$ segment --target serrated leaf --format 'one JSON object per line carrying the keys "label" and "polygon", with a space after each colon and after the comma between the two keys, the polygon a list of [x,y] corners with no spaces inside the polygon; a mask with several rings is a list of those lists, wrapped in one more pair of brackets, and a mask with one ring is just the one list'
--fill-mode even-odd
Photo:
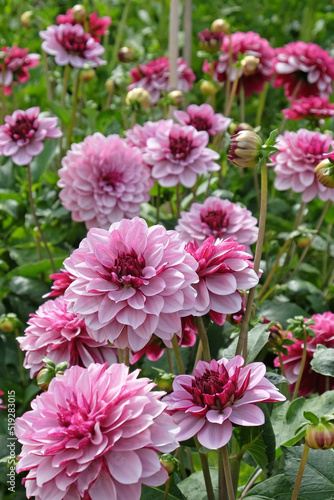
{"label": "serrated leaf", "polygon": [[316,352],[315,350],[314,356],[311,362],[312,369],[316,372],[326,376],[334,377],[334,348],[328,348],[322,345],[317,345]]}
{"label": "serrated leaf", "polygon": [[[207,493],[204,480],[203,471],[192,473],[189,477],[188,477],[176,485],[187,500],[207,500]],[[216,498],[218,498],[218,468],[210,468],[210,473],[212,481],[213,488]]]}

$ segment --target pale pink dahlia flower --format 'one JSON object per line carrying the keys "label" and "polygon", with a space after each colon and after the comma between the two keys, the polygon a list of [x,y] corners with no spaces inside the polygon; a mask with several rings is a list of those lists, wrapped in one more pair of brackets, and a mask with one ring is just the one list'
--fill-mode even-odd
{"label": "pale pink dahlia flower", "polygon": [[[272,61],[275,55],[275,51],[270,45],[268,40],[261,38],[258,33],[250,32],[236,32],[231,35],[232,60],[234,65],[238,60],[238,55],[243,54],[246,56],[253,56],[258,59],[257,67],[251,72],[241,72],[237,89],[237,94],[242,84],[247,98],[253,93],[260,93],[263,89],[265,81],[271,81],[272,71]],[[219,56],[219,61],[214,63],[214,78],[221,82],[225,82],[227,78],[229,63],[229,37],[225,36],[223,40],[223,43],[221,48],[222,52]],[[236,78],[237,72],[237,67],[232,66],[230,80],[233,83]],[[203,66],[203,71],[210,74],[211,64],[206,61]]]}
{"label": "pale pink dahlia flower", "polygon": [[[285,94],[288,99],[306,97],[311,95],[316,96],[328,97],[333,93],[332,81],[334,78],[334,60],[327,52],[317,44],[298,41],[289,43],[282,48],[275,49],[276,57],[273,63],[273,71],[276,75],[274,87],[284,86]],[[298,89],[296,93],[296,85],[298,85]]]}
{"label": "pale pink dahlia flower", "polygon": [[43,298],[46,297],[57,297],[63,295],[64,295],[65,291],[75,278],[69,273],[65,270],[61,269],[59,273],[56,273],[49,276],[54,282],[51,288],[52,291],[47,294],[44,295]]}
{"label": "pale pink dahlia flower", "polygon": [[[137,68],[131,69],[130,74],[133,82],[128,86],[128,90],[139,87],[139,88],[143,88],[149,92],[153,104],[156,104],[161,97],[161,91],[168,91],[169,83],[169,77],[170,73],[169,68],[169,61],[167,57],[162,57],[145,64],[140,64]],[[193,86],[193,82],[196,78],[191,68],[188,67],[188,63],[179,58],[177,70],[178,74],[178,80],[177,89],[187,93]]]}
{"label": "pale pink dahlia flower", "polygon": [[78,500],[82,499],[99,500],[122,500],[126,499],[139,500],[141,495],[141,485],[156,486],[163,484],[168,478],[168,473],[160,462],[157,452],[171,452],[179,446],[176,437],[178,428],[170,416],[164,412],[166,405],[159,400],[165,392],[151,390],[156,385],[146,378],[138,378],[139,369],[129,375],[129,369],[123,364],[106,365],[92,364],[87,369],[75,366],[65,371],[64,375],[53,379],[47,391],[38,396],[31,404],[32,409],[16,420],[16,436],[23,445],[17,466],[17,472],[30,471],[24,480],[27,498],[33,497],[37,500]]}
{"label": "pale pink dahlia flower", "polygon": [[[323,345],[328,348],[334,348],[334,314],[331,312],[326,312],[322,314],[315,314],[311,317],[316,323],[310,327],[315,331],[316,336],[314,338],[310,336],[307,341],[307,351],[305,364],[298,393],[300,396],[305,397],[311,394],[316,393],[322,394],[327,390],[334,390],[334,377],[325,376],[313,371],[311,364],[317,345]],[[300,371],[304,344],[304,340],[293,339],[295,344],[285,346],[288,351],[288,355],[282,354],[282,358],[286,376],[290,384],[289,389],[293,394]],[[278,356],[274,361],[275,367],[281,367]],[[292,335],[289,331],[286,338],[292,339]]]}
{"label": "pale pink dahlia flower", "polygon": [[56,365],[64,361],[68,362],[70,366],[77,365],[87,367],[92,363],[103,363],[107,362],[110,364],[117,362],[116,351],[106,340],[102,342],[98,342],[90,337],[87,333],[84,321],[79,319],[77,315],[67,310],[67,303],[62,295],[54,300],[48,300],[39,307],[35,314],[30,314],[30,318],[24,336],[16,338],[20,345],[21,350],[26,352],[24,367],[30,370],[30,375],[32,379],[44,365],[43,358],[45,356],[52,360]]}
{"label": "pale pink dahlia flower", "polygon": [[100,66],[107,63],[98,57],[104,53],[104,49],[89,33],[85,33],[84,28],[79,24],[74,25],[67,23],[58,26],[54,25],[49,26],[46,31],[42,31],[38,34],[45,40],[42,44],[42,49],[47,53],[54,56],[56,64],[63,66],[69,64],[76,68],[82,68],[86,63],[93,67]]}
{"label": "pale pink dahlia flower", "polygon": [[334,189],[327,188],[320,183],[315,172],[315,168],[323,159],[323,155],[328,152],[330,146],[334,147],[334,142],[331,136],[303,129],[300,129],[296,132],[287,131],[282,135],[277,138],[276,148],[280,151],[271,157],[272,163],[276,176],[274,185],[277,190],[284,191],[291,188],[296,193],[303,193],[302,198],[303,202],[309,202],[317,196],[323,201],[331,200],[334,201]]}
{"label": "pale pink dahlia flower", "polygon": [[78,24],[84,27],[87,22],[87,30],[91,35],[95,41],[100,42],[101,37],[107,33],[107,29],[111,23],[111,17],[107,16],[99,18],[97,13],[95,12],[89,15],[89,19],[86,14],[86,19],[82,18],[78,18],[73,14],[72,9],[68,9],[64,15],[57,15],[57,24],[59,25],[69,23],[73,25]]}
{"label": "pale pink dahlia flower", "polygon": [[187,111],[175,110],[174,115],[177,121],[182,125],[191,125],[198,131],[206,131],[209,135],[214,136],[222,132],[227,130],[232,120],[219,113],[215,113],[214,109],[208,104],[203,104],[199,106],[192,104],[187,109]]}
{"label": "pale pink dahlia flower", "polygon": [[57,128],[57,118],[51,117],[43,118],[39,116],[40,107],[33,107],[25,111],[17,110],[10,116],[5,116],[5,124],[0,126],[0,155],[11,157],[13,162],[18,165],[28,165],[34,157],[40,154],[44,148],[43,140],[49,138],[57,138],[62,136],[61,130]]}
{"label": "pale pink dahlia flower", "polygon": [[140,151],[127,145],[125,140],[116,135],[106,137],[96,132],[93,136],[89,136],[81,143],[73,144],[62,161],[62,167],[59,171],[59,177],[58,186],[62,188],[59,195],[63,204],[72,214],[73,221],[85,221],[87,229],[95,227],[109,228],[111,223],[116,222],[123,218],[130,218],[139,215],[141,204],[150,200],[149,190],[152,186],[149,170],[144,163]]}
{"label": "pale pink dahlia flower", "polygon": [[156,134],[156,137],[148,139],[146,151],[143,156],[145,162],[152,167],[151,175],[162,187],[171,187],[175,186],[179,183],[188,188],[193,187],[197,180],[197,175],[220,170],[220,165],[212,161],[219,159],[219,154],[213,150],[206,147],[209,141],[209,136],[207,132],[203,131],[199,132],[192,126],[184,126],[176,124],[171,125],[166,123],[165,127],[159,129]]}
{"label": "pale pink dahlia flower", "polygon": [[150,138],[155,138],[159,130],[165,130],[166,127],[171,127],[173,124],[173,120],[161,120],[154,122],[151,121],[145,122],[143,126],[137,124],[131,129],[129,129],[125,132],[126,136],[126,141],[130,146],[134,147],[138,147],[143,154],[145,152],[147,145],[147,140]]}
{"label": "pale pink dahlia flower", "polygon": [[187,316],[190,308],[194,307],[195,299],[195,291],[191,285],[198,280],[195,270],[198,263],[184,250],[184,245],[175,231],[167,231],[163,226],[157,225],[149,228],[144,220],[137,217],[131,220],[124,219],[111,225],[109,231],[102,229],[91,229],[80,245],[64,263],[66,268],[76,279],[65,292],[65,297],[71,304],[71,310],[85,320],[89,335],[98,341],[110,340],[119,348],[130,347],[135,352],[143,348],[150,340],[153,334],[165,341],[170,341],[176,332],[181,335],[181,316]]}
{"label": "pale pink dahlia flower", "polygon": [[213,360],[209,363],[202,361],[198,362],[194,371],[194,375],[178,375],[173,382],[173,392],[165,397],[163,401],[168,404],[167,409],[181,429],[177,436],[180,441],[184,441],[196,435],[201,445],[209,449],[217,449],[227,444],[232,436],[233,424],[244,426],[258,426],[264,424],[265,418],[263,412],[255,403],[282,401],[286,399],[277,389],[274,385],[265,378],[266,368],[264,364],[260,362],[252,363],[243,367],[244,359],[240,356],[236,356],[229,361],[225,358],[218,360]]}
{"label": "pale pink dahlia flower", "polygon": [[324,98],[315,96],[310,96],[308,97],[302,97],[300,101],[294,101],[289,109],[282,110],[282,112],[286,117],[287,119],[294,120],[300,120],[304,119],[320,121],[318,120],[323,119],[329,118],[334,116],[334,103],[330,103],[327,97]]}
{"label": "pale pink dahlia flower", "polygon": [[210,236],[214,236],[215,239],[227,238],[231,237],[239,243],[245,245],[248,251],[250,245],[257,241],[258,232],[257,219],[253,217],[250,211],[228,200],[224,200],[214,197],[210,197],[205,200],[203,204],[197,203],[192,204],[189,212],[181,212],[181,216],[175,229],[179,232],[181,239],[186,242],[194,240],[200,245],[204,240]]}
{"label": "pale pink dahlia flower", "polygon": [[[5,95],[10,95],[12,92],[12,84],[16,85],[18,83],[23,83],[30,79],[30,75],[28,70],[38,65],[39,63],[40,55],[36,54],[29,54],[29,48],[22,49],[15,45],[12,47],[2,47],[0,51],[3,55],[3,59],[0,65],[0,86],[4,85]],[[4,72],[3,69],[3,64],[4,66]]]}
{"label": "pale pink dahlia flower", "polygon": [[210,312],[211,319],[222,326],[226,318],[226,314],[230,314],[238,312],[242,308],[243,302],[243,298],[239,290],[246,290],[252,288],[257,285],[259,279],[253,269],[252,256],[245,252],[245,246],[239,244],[231,238],[216,242],[214,237],[210,236],[200,246],[195,242],[191,242],[186,245],[186,251],[190,253],[198,263],[197,273],[200,281],[194,285],[197,295],[195,306],[192,312],[193,316],[201,316]]}

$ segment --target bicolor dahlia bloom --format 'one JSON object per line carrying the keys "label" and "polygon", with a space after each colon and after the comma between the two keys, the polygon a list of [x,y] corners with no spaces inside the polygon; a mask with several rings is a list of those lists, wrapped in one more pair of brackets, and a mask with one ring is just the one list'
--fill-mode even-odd
{"label": "bicolor dahlia bloom", "polygon": [[[169,85],[169,77],[170,73],[169,68],[169,61],[167,57],[162,57],[145,64],[140,64],[137,68],[131,69],[130,74],[133,82],[128,86],[128,90],[139,87],[148,91],[152,99],[152,103],[156,104],[161,97],[161,91],[168,91]],[[178,73],[178,80],[177,89],[187,93],[193,86],[193,82],[196,78],[191,68],[188,67],[188,63],[179,58],[177,71]]]}
{"label": "bicolor dahlia bloom", "polygon": [[[316,335],[314,338],[310,336],[307,341],[307,355],[302,377],[298,393],[300,396],[305,397],[313,393],[317,393],[321,394],[328,390],[334,390],[334,377],[328,377],[313,371],[311,364],[317,345],[323,345],[328,348],[334,348],[334,314],[331,312],[326,312],[322,314],[316,314],[311,317],[316,324],[309,326],[314,330]],[[295,344],[285,346],[288,351],[288,355],[282,353],[281,355],[287,379],[291,385],[288,387],[293,394],[299,374],[301,365],[304,342],[303,340],[293,339]],[[281,367],[278,356],[274,361],[275,367]],[[292,333],[288,332],[285,338],[292,339]]]}
{"label": "bicolor dahlia bloom", "polygon": [[156,452],[171,452],[179,446],[176,437],[178,428],[170,416],[164,412],[166,405],[159,400],[165,392],[151,390],[156,385],[146,378],[138,378],[139,369],[129,375],[129,369],[123,364],[106,365],[92,364],[87,369],[76,366],[65,371],[64,375],[52,379],[48,391],[38,396],[31,404],[32,409],[16,420],[15,432],[18,439],[23,445],[17,466],[17,472],[30,471],[24,480],[27,498],[33,497],[37,500],[85,499],[96,500],[108,499],[121,500],[128,498],[139,500],[141,495],[141,485],[158,486],[167,481],[168,473],[160,462]]}
{"label": "bicolor dahlia bloom", "polygon": [[294,120],[303,120],[301,119],[316,120],[325,119],[334,116],[334,103],[330,103],[327,97],[324,98],[315,96],[311,96],[307,97],[302,97],[300,101],[294,101],[289,109],[282,110],[282,112],[286,117],[287,119]]}
{"label": "bicolor dahlia bloom", "polygon": [[75,277],[71,276],[71,274],[64,270],[62,268],[59,273],[56,273],[49,276],[54,282],[51,288],[52,291],[42,297],[57,297],[63,295],[64,295],[65,291],[75,278]]}
{"label": "bicolor dahlia bloom", "polygon": [[[248,65],[245,72],[241,72],[237,89],[237,94],[242,84],[247,98],[253,93],[260,93],[263,89],[265,81],[271,81],[272,69],[272,61],[276,53],[267,40],[260,37],[259,34],[250,31],[246,33],[242,32],[233,33],[230,37],[224,37],[221,49],[223,53],[219,55],[219,61],[214,63],[214,78],[220,82],[225,82],[227,79],[229,64],[229,47],[231,38],[232,60],[233,65],[237,62],[239,54],[243,54],[246,56],[253,56],[259,61],[250,73]],[[237,77],[237,68],[232,66],[231,70],[230,79],[232,84]],[[205,60],[203,67],[203,72],[210,73],[211,69],[211,64]]]}
{"label": "bicolor dahlia bloom", "polygon": [[[111,23],[111,18],[107,16],[99,18],[97,13],[95,12],[91,14],[90,13],[87,28],[88,34],[89,32],[96,42],[100,42],[101,37],[106,34],[107,29]],[[65,15],[57,15],[57,24],[59,25],[68,23],[74,25],[79,24],[85,28],[85,19],[78,18],[73,14],[72,9],[68,9]]]}
{"label": "bicolor dahlia bloom", "polygon": [[214,237],[210,236],[200,246],[195,242],[189,242],[186,246],[186,251],[190,253],[198,263],[197,273],[200,281],[194,285],[197,295],[196,302],[192,314],[196,316],[201,316],[210,312],[211,319],[220,325],[224,323],[227,314],[239,312],[243,305],[243,298],[239,290],[246,290],[252,288],[257,285],[259,278],[253,269],[252,256],[245,252],[245,246],[239,244],[231,238],[216,242]]}
{"label": "bicolor dahlia bloom", "polygon": [[186,242],[195,240],[199,246],[207,237],[212,236],[216,239],[223,239],[231,237],[237,242],[246,246],[248,251],[250,245],[257,241],[258,232],[257,219],[253,217],[250,211],[228,200],[223,200],[216,197],[210,197],[205,200],[203,204],[197,203],[192,204],[189,212],[181,212],[181,216],[175,229],[179,232],[181,239]]}
{"label": "bicolor dahlia bloom", "polygon": [[263,412],[255,403],[282,401],[286,399],[277,389],[274,385],[265,378],[266,368],[264,364],[260,362],[252,363],[243,367],[244,359],[240,356],[236,356],[229,361],[225,357],[217,361],[213,360],[209,363],[202,361],[198,362],[194,371],[194,375],[178,375],[173,382],[173,392],[165,397],[163,401],[168,404],[167,409],[181,429],[177,436],[180,441],[184,441],[196,435],[201,445],[209,449],[217,449],[227,444],[232,436],[233,428],[232,424],[244,426],[258,426],[264,424],[265,418]]}
{"label": "bicolor dahlia bloom", "polygon": [[143,157],[145,162],[152,167],[151,175],[162,187],[171,187],[175,186],[179,183],[188,188],[193,187],[197,180],[197,175],[220,170],[220,165],[212,161],[219,159],[219,154],[211,149],[206,147],[209,141],[209,136],[207,132],[203,131],[199,132],[193,127],[166,123],[165,126],[160,128],[157,132],[155,138],[151,138],[147,140],[147,147]]}
{"label": "bicolor dahlia bloom", "polygon": [[195,291],[191,285],[198,280],[196,273],[197,262],[184,250],[184,245],[175,231],[168,231],[161,225],[148,227],[144,220],[137,217],[131,220],[124,219],[111,225],[109,231],[102,229],[91,229],[80,245],[64,263],[67,270],[76,278],[65,292],[65,297],[71,304],[70,310],[85,320],[89,335],[98,341],[110,340],[118,348],[130,347],[135,352],[143,348],[151,339],[153,334],[165,341],[171,340],[175,332],[181,335],[181,317],[189,315],[189,309],[195,306]]}
{"label": "bicolor dahlia bloom", "polygon": [[331,200],[334,201],[334,190],[323,186],[318,180],[315,169],[328,151],[330,146],[334,147],[334,141],[331,136],[303,129],[300,129],[296,132],[287,131],[282,135],[277,138],[276,148],[280,151],[271,157],[272,163],[276,176],[274,185],[277,190],[284,191],[291,188],[296,193],[303,193],[302,198],[303,202],[309,202],[317,196],[323,201]]}
{"label": "bicolor dahlia bloom", "polygon": [[171,127],[173,124],[173,120],[160,120],[155,122],[149,121],[145,122],[143,126],[137,124],[131,129],[129,129],[125,132],[126,136],[126,141],[130,146],[134,147],[138,147],[143,154],[145,152],[147,145],[147,140],[150,138],[155,138],[159,130],[165,130],[166,127]]}
{"label": "bicolor dahlia bloom", "polygon": [[[36,54],[29,54],[29,48],[22,49],[15,45],[12,47],[2,47],[0,50],[2,57],[0,65],[0,86],[5,86],[5,95],[10,95],[12,92],[12,84],[16,85],[18,83],[23,83],[30,79],[29,69],[33,68],[39,64],[40,55]],[[4,79],[3,76],[3,64],[4,66]]]}
{"label": "bicolor dahlia bloom", "polygon": [[76,68],[82,68],[86,63],[93,67],[100,66],[107,63],[98,57],[104,53],[104,49],[90,34],[85,32],[83,27],[79,24],[74,25],[67,23],[58,26],[54,25],[49,26],[46,31],[42,31],[38,34],[45,40],[42,44],[42,49],[47,53],[54,56],[56,64],[63,66],[69,64]]}
{"label": "bicolor dahlia bloom", "polygon": [[144,163],[140,151],[127,145],[125,140],[116,135],[104,136],[100,133],[95,133],[94,135],[86,137],[83,142],[73,144],[62,161],[62,168],[58,171],[60,179],[57,184],[61,189],[59,196],[64,206],[71,212],[73,220],[85,222],[87,229],[95,227],[109,228],[111,223],[116,222],[123,218],[130,218],[139,215],[141,204],[150,200],[149,190],[152,186],[149,170]]}
{"label": "bicolor dahlia bloom", "polygon": [[49,138],[57,138],[62,136],[61,130],[57,128],[57,118],[51,117],[39,117],[40,107],[33,107],[25,111],[21,110],[17,110],[11,115],[5,116],[5,124],[0,126],[0,155],[11,157],[13,162],[18,165],[28,165],[34,157],[40,154],[44,148],[43,140]]}
{"label": "bicolor dahlia bloom", "polygon": [[286,44],[284,47],[275,49],[276,55],[273,65],[273,72],[277,75],[274,83],[274,87],[284,86],[285,94],[288,99],[314,96],[328,97],[333,93],[332,82],[334,78],[334,60],[327,52],[317,44],[298,41]]}
{"label": "bicolor dahlia bloom", "polygon": [[52,360],[56,365],[62,362],[68,362],[70,366],[77,365],[87,367],[92,363],[106,363],[111,364],[117,362],[116,351],[106,340],[101,342],[92,339],[87,333],[84,321],[79,319],[77,315],[67,310],[67,303],[62,295],[54,300],[48,300],[39,307],[35,314],[30,314],[29,325],[25,330],[25,336],[17,337],[21,350],[26,352],[24,363],[24,367],[30,370],[30,375],[32,379],[44,366],[43,357],[45,356]]}
{"label": "bicolor dahlia bloom", "polygon": [[177,121],[182,125],[191,125],[198,131],[206,131],[209,135],[214,136],[222,132],[227,130],[232,120],[219,113],[215,113],[214,109],[208,104],[203,104],[199,106],[192,104],[187,109],[187,111],[175,110],[174,115]]}

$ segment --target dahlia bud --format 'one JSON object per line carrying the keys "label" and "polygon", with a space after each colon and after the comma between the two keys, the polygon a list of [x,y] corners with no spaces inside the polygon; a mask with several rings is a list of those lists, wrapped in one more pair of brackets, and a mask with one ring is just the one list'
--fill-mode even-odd
{"label": "dahlia bud", "polygon": [[31,28],[31,20],[33,13],[32,11],[26,11],[21,15],[21,19],[20,17],[22,27],[27,28],[27,29]]}
{"label": "dahlia bud", "polygon": [[242,122],[238,124],[234,122],[232,122],[229,127],[228,131],[230,135],[234,135],[244,130],[248,130],[253,131],[254,129],[252,126],[244,122]]}
{"label": "dahlia bud", "polygon": [[244,168],[250,167],[254,167],[258,163],[260,156],[260,151],[263,144],[262,140],[255,132],[246,130],[247,131],[242,131],[231,137],[231,142],[228,160],[237,166]]}
{"label": "dahlia bud", "polygon": [[281,324],[277,322],[276,324],[269,328],[270,335],[269,336],[269,342],[272,347],[278,347],[282,346],[284,339],[285,341],[285,336],[282,325]]}
{"label": "dahlia bud", "polygon": [[78,4],[73,7],[72,6],[71,13],[72,13],[75,20],[80,21],[84,21],[86,17],[87,14],[86,13],[85,7],[82,5]]}
{"label": "dahlia bud", "polygon": [[334,188],[334,164],[329,157],[320,162],[316,167],[315,170],[318,180],[321,184],[328,188]]}
{"label": "dahlia bud", "polygon": [[229,34],[230,32],[230,26],[228,22],[226,20],[222,19],[217,19],[213,21],[211,25],[211,31],[225,34]]}
{"label": "dahlia bud", "polygon": [[95,78],[96,74],[95,70],[92,68],[86,68],[88,69],[83,69],[80,74],[80,78],[85,84],[94,78]]}
{"label": "dahlia bud", "polygon": [[209,53],[213,53],[218,52],[221,48],[224,35],[223,33],[210,31],[206,29],[202,32],[198,33],[198,37],[200,41],[200,45],[203,50]]}
{"label": "dahlia bud", "polygon": [[10,333],[20,326],[20,322],[15,313],[9,313],[7,314],[2,314],[0,317],[0,330],[1,330],[5,333]]}
{"label": "dahlia bud", "polygon": [[298,247],[304,248],[309,246],[311,242],[311,238],[309,237],[300,237],[299,239],[298,237],[297,243]]}
{"label": "dahlia bud", "polygon": [[175,375],[170,373],[166,373],[161,371],[154,381],[159,389],[164,391],[168,393],[172,392],[173,388],[172,384],[175,377]]}
{"label": "dahlia bud", "polygon": [[47,391],[50,383],[51,381],[55,376],[55,369],[50,366],[41,369],[37,375],[37,383],[40,388],[44,391]]}
{"label": "dahlia bud", "polygon": [[200,91],[201,91],[203,95],[207,95],[212,96],[216,95],[216,94],[218,90],[217,86],[212,82],[205,80],[201,83],[200,87]]}
{"label": "dahlia bud", "polygon": [[120,49],[118,53],[118,58],[120,62],[125,63],[132,62],[135,58],[135,52],[132,47],[129,47],[125,46],[121,48]]}
{"label": "dahlia bud", "polygon": [[326,450],[334,447],[334,423],[330,422],[324,422],[322,421],[317,424],[311,424],[306,430],[305,438],[305,442],[310,448],[315,449],[319,449]]}
{"label": "dahlia bud", "polygon": [[145,89],[141,88],[135,88],[131,90],[130,90],[127,95],[125,100],[126,104],[130,106],[139,107],[144,110],[148,109],[151,105],[151,97],[150,95]]}
{"label": "dahlia bud", "polygon": [[114,94],[115,88],[115,84],[112,78],[108,78],[105,83],[105,87],[108,93],[112,95]]}
{"label": "dahlia bud", "polygon": [[184,101],[184,95],[182,91],[178,90],[173,90],[175,91],[171,91],[168,95],[169,99],[170,99],[171,105],[176,106],[180,106]]}
{"label": "dahlia bud", "polygon": [[162,454],[160,457],[160,462],[165,468],[169,475],[170,475],[175,471],[173,470],[178,469],[178,460],[173,457],[174,456],[169,453],[165,453],[167,454]]}
{"label": "dahlia bud", "polygon": [[256,57],[251,55],[247,55],[242,59],[241,64],[242,71],[245,76],[249,76],[254,74],[257,70],[260,62],[260,59]]}

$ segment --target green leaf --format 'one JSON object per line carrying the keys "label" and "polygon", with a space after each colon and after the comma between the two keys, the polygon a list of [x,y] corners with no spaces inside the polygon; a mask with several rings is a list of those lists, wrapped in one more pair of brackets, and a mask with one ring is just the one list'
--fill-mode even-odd
{"label": "green leaf", "polygon": [[265,446],[265,453],[267,457],[268,463],[268,472],[270,475],[274,467],[275,457],[276,443],[274,431],[271,423],[271,419],[267,404],[263,403],[260,403],[256,406],[259,406],[263,412],[265,416],[265,422],[262,426],[262,436],[261,436]]}
{"label": "green leaf", "polygon": [[316,372],[326,376],[334,377],[334,348],[328,348],[322,345],[317,345],[316,352],[315,350],[314,356],[311,362],[312,369]]}
{"label": "green leaf", "polygon": [[[144,500],[164,500],[164,491],[160,489],[154,487],[150,487],[143,485],[142,488],[141,499]],[[168,495],[168,500],[178,500],[183,499],[181,495],[177,497],[170,493]]]}
{"label": "green leaf", "polygon": [[[257,484],[246,494],[244,498],[251,500],[291,500],[292,491],[291,486],[289,482],[286,478],[284,474],[281,474],[265,480]],[[298,495],[298,500],[305,500],[305,499]]]}
{"label": "green leaf", "polygon": [[267,380],[268,380],[273,384],[277,386],[278,385],[284,383],[288,383],[288,380],[283,376],[275,372],[267,372],[266,375]]}
{"label": "green leaf", "polygon": [[[7,279],[10,279],[15,276],[21,276],[29,278],[37,277],[41,273],[45,272],[51,274],[52,270],[50,260],[43,260],[36,262],[31,262],[21,266],[19,266],[11,270],[6,276]],[[58,259],[54,259],[55,266],[58,268],[62,266],[64,259],[60,258]]]}
{"label": "green leaf", "polygon": [[304,317],[308,317],[307,313],[296,304],[292,302],[265,301],[261,306],[259,314],[267,318],[271,321],[278,322],[282,325],[284,329],[287,327],[287,320],[296,316],[301,315]]}
{"label": "green leaf", "polygon": [[[203,472],[201,471],[192,474],[181,482],[177,484],[177,486],[187,500],[207,500],[207,493],[204,480]],[[210,473],[212,481],[214,492],[217,499],[218,497],[218,468],[210,468]]]}
{"label": "green leaf", "polygon": [[319,417],[314,414],[313,412],[309,411],[304,411],[303,416],[304,414],[305,419],[309,420],[312,423],[316,425],[319,423]]}
{"label": "green leaf", "polygon": [[[249,332],[248,337],[247,362],[250,363],[254,361],[261,350],[265,346],[268,341],[269,334],[268,329],[269,324],[258,324]],[[238,341],[237,337],[230,345],[228,348],[219,351],[219,357],[225,357],[228,359],[234,358]]]}
{"label": "green leaf", "polygon": [[66,109],[62,106],[53,102],[47,102],[47,107],[52,110],[55,115],[60,118],[60,119],[65,125],[69,125],[71,115],[71,111],[70,109],[68,110]]}
{"label": "green leaf", "polygon": [[51,163],[53,160],[57,151],[57,139],[49,139],[45,142],[43,151],[37,156],[32,159],[31,166],[31,173],[33,182],[39,182],[41,177],[43,173]]}

